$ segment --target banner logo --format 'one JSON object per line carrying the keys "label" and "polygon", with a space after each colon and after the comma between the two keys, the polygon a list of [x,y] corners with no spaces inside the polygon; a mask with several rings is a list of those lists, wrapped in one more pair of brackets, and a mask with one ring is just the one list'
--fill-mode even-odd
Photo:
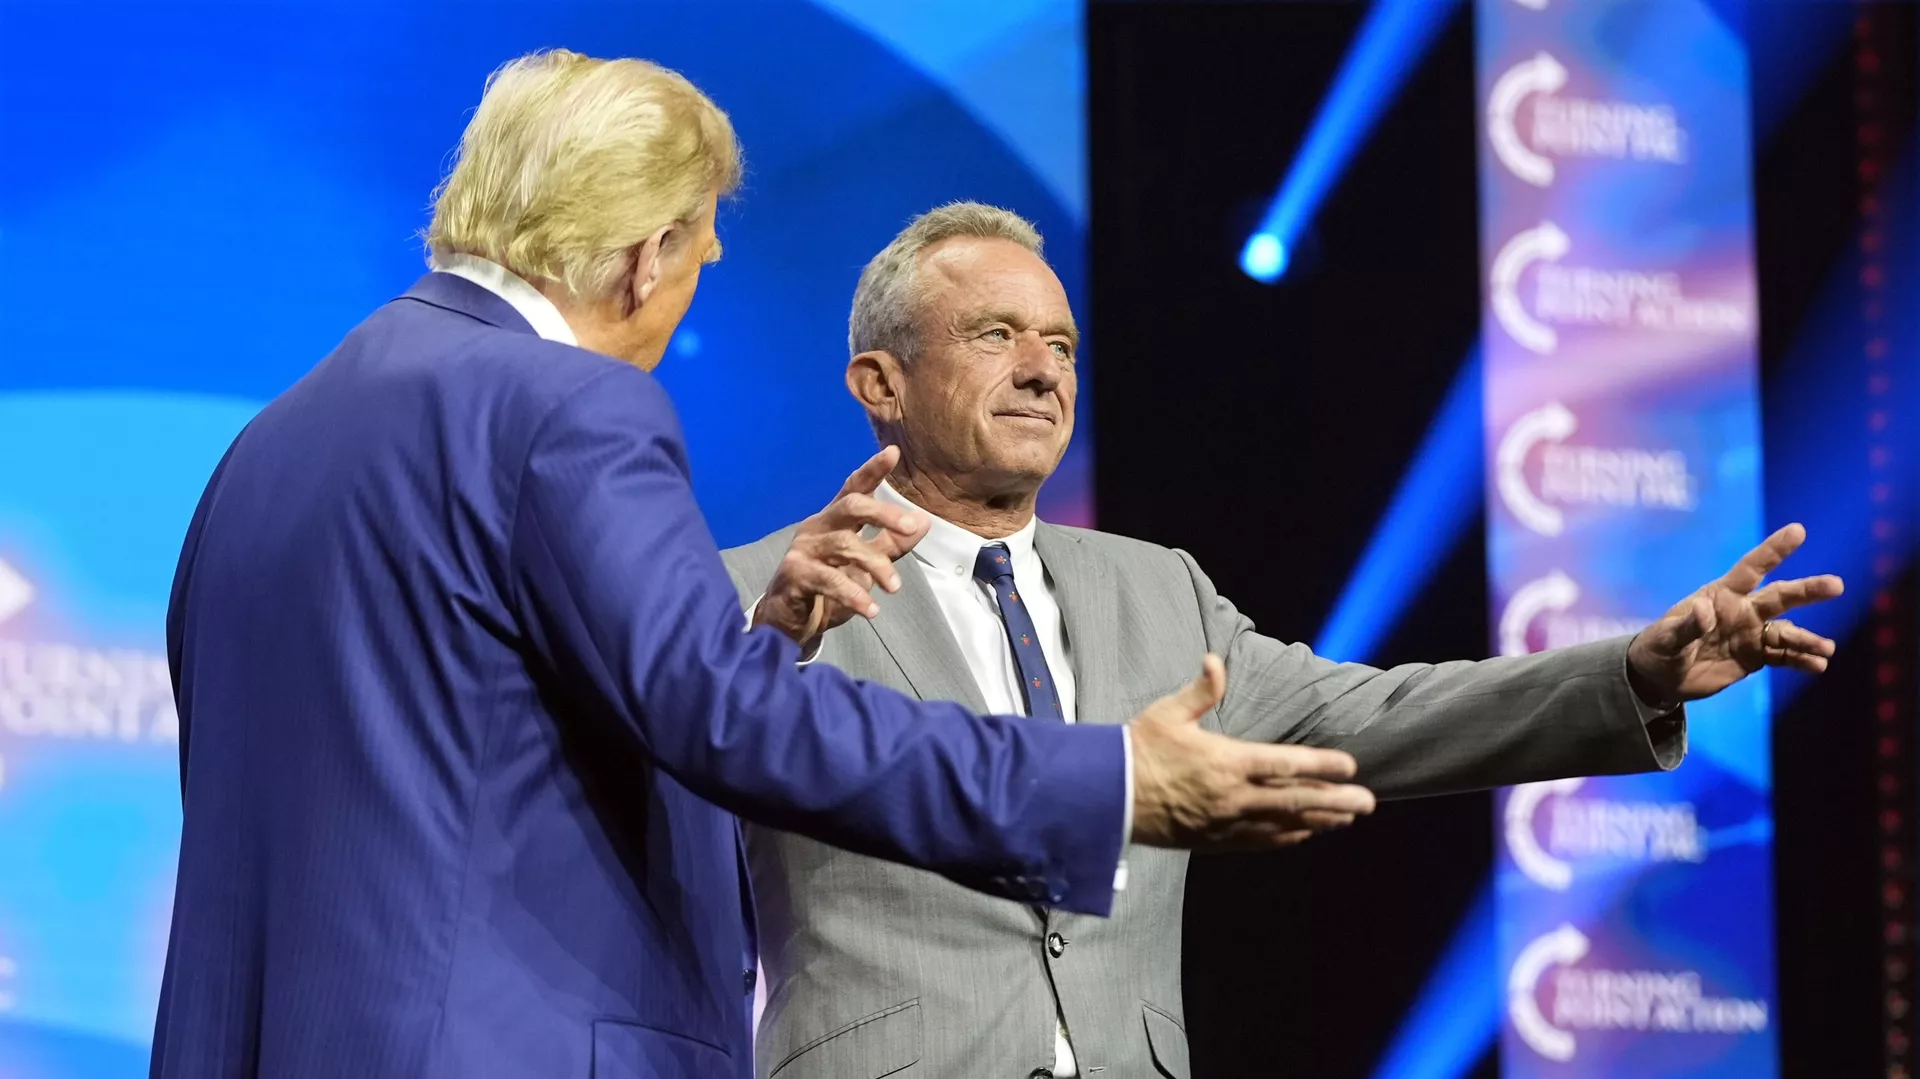
{"label": "banner logo", "polygon": [[[1635,633],[1654,619],[1623,619],[1605,616],[1568,613],[1581,598],[1581,589],[1571,577],[1558,569],[1525,584],[1514,592],[1500,614],[1497,633],[1501,656],[1521,656]],[[1544,645],[1539,649],[1532,648],[1531,640],[1532,631],[1544,615]]]}
{"label": "banner logo", "polygon": [[1498,79],[1491,90],[1487,106],[1487,132],[1496,155],[1515,176],[1536,187],[1550,186],[1555,174],[1554,165],[1550,159],[1534,151],[1518,134],[1515,121],[1520,105],[1526,98],[1538,94],[1550,94],[1562,88],[1568,79],[1568,71],[1548,53],[1541,52],[1531,59],[1517,64]]}
{"label": "banner logo", "polygon": [[1516,865],[1530,880],[1557,891],[1566,891],[1573,879],[1572,866],[1553,856],[1540,846],[1535,837],[1534,818],[1538,807],[1549,795],[1570,793],[1580,787],[1584,781],[1580,776],[1566,779],[1521,785],[1514,788],[1505,805],[1505,835],[1508,851]]}
{"label": "banner logo", "polygon": [[[1569,70],[1544,50],[1508,69],[1492,86],[1486,108],[1486,128],[1494,153],[1512,174],[1527,183],[1544,189],[1555,180],[1554,157],[1644,161],[1678,165],[1684,163],[1686,136],[1672,107],[1554,96],[1568,83]],[[1518,117],[1523,103],[1532,99],[1531,138],[1520,136]]]}
{"label": "banner logo", "polygon": [[1547,576],[1528,583],[1516,591],[1502,612],[1499,623],[1499,638],[1502,656],[1524,656],[1533,651],[1528,642],[1528,631],[1535,619],[1543,613],[1564,611],[1578,601],[1580,594],[1577,584],[1563,572],[1556,570]]}
{"label": "banner logo", "polygon": [[[1506,847],[1517,868],[1532,881],[1554,891],[1565,891],[1574,880],[1572,860],[1602,858],[1641,862],[1704,862],[1708,851],[1706,831],[1698,825],[1695,807],[1690,803],[1623,802],[1604,799],[1579,799],[1571,797],[1586,781],[1578,777],[1519,786],[1510,793],[1504,809]],[[1539,844],[1536,831],[1538,810],[1552,799],[1547,845]]]}
{"label": "banner logo", "polygon": [[1551,1023],[1539,1007],[1537,991],[1540,980],[1548,968],[1569,966],[1585,957],[1590,948],[1590,941],[1569,923],[1535,940],[1522,949],[1509,972],[1508,987],[1508,1009],[1510,1020],[1523,1041],[1543,1057],[1556,1062],[1572,1061],[1578,1044],[1573,1034]]}
{"label": "banner logo", "polygon": [[[1579,428],[1575,415],[1559,402],[1552,402],[1519,418],[1504,435],[1495,453],[1496,488],[1504,504],[1526,528],[1546,536],[1560,535],[1566,522],[1557,504],[1592,504],[1688,511],[1695,507],[1695,485],[1684,455],[1676,451],[1655,452],[1636,448],[1608,448],[1562,445]],[[1525,465],[1535,446],[1545,445],[1538,494],[1525,477]]]}
{"label": "banner logo", "polygon": [[1535,262],[1555,262],[1567,254],[1571,246],[1569,237],[1549,220],[1534,229],[1523,231],[1510,239],[1494,259],[1490,283],[1491,305],[1497,320],[1512,339],[1534,353],[1551,354],[1558,346],[1558,335],[1551,327],[1535,319],[1519,299],[1520,276]]}
{"label": "banner logo", "polygon": [[0,623],[3,623],[29,606],[35,598],[35,590],[31,584],[4,560],[0,560]]}
{"label": "banner logo", "polygon": [[[161,655],[133,649],[105,649],[0,637],[0,735],[28,738],[138,742],[178,742],[178,720],[167,659]],[[0,624],[24,610],[35,599],[36,588],[15,568],[0,561]],[[4,762],[0,762],[0,785],[5,783]]]}
{"label": "banner logo", "polygon": [[[1516,342],[1537,354],[1552,355],[1560,341],[1554,325],[1591,326],[1682,333],[1745,333],[1751,329],[1751,312],[1748,303],[1687,296],[1679,273],[1666,271],[1615,270],[1557,264],[1572,250],[1571,238],[1551,221],[1544,221],[1537,227],[1521,231],[1508,240],[1493,260],[1489,281],[1490,306],[1503,330]],[[1532,306],[1521,301],[1520,278],[1538,263]]]}
{"label": "banner logo", "polygon": [[1544,535],[1558,535],[1564,527],[1564,519],[1560,510],[1537,497],[1527,482],[1524,473],[1524,463],[1533,446],[1542,442],[1557,443],[1571,436],[1577,430],[1577,420],[1569,410],[1557,403],[1551,403],[1542,408],[1522,416],[1504,435],[1496,452],[1496,486],[1503,502],[1521,523],[1534,532]]}
{"label": "banner logo", "polygon": [[[1617,1031],[1676,1034],[1748,1034],[1767,1030],[1770,1012],[1765,1000],[1709,997],[1704,993],[1704,979],[1698,971],[1622,971],[1576,967],[1592,949],[1589,939],[1569,923],[1526,944],[1510,969],[1507,988],[1509,1019],[1522,1041],[1546,1060],[1563,1063],[1573,1060],[1579,1047],[1574,1031]],[[1543,981],[1554,991],[1550,1012],[1542,1010],[1538,995]]]}

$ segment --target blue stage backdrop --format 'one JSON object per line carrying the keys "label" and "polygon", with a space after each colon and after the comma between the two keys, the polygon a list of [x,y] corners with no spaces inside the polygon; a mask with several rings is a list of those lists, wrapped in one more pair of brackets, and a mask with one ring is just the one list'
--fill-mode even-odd
{"label": "blue stage backdrop", "polygon": [[[952,198],[994,201],[1035,219],[1076,307],[1085,299],[1083,57],[1077,0],[881,0],[474,3],[395,1],[275,4],[7,0],[4,35],[14,46],[0,72],[0,727],[0,1076],[11,1079],[144,1076],[169,912],[179,820],[176,727],[165,664],[162,620],[174,558],[194,501],[219,454],[256,409],[315,364],[352,325],[420,274],[428,197],[491,68],[541,46],[651,58],[685,72],[734,116],[748,157],[746,188],[720,215],[725,248],[660,372],[684,412],[700,498],[722,543],[745,542],[815,510],[872,450],[871,432],[843,389],[846,311],[859,268],[911,215]],[[1084,415],[1074,453],[1045,494],[1043,516],[1089,524],[1089,432]]]}
{"label": "blue stage backdrop", "polygon": [[[1763,536],[1746,58],[1736,2],[1719,0],[1481,0],[1477,11],[1482,127],[1483,241],[1488,274],[1484,336],[1489,555],[1496,644],[1502,654],[1522,654],[1633,631],[1730,565]],[[1761,1079],[1776,1074],[1768,680],[1760,676],[1691,709],[1691,756],[1677,774],[1537,783],[1502,793],[1497,887],[1505,1013],[1502,1056],[1507,1076]]]}

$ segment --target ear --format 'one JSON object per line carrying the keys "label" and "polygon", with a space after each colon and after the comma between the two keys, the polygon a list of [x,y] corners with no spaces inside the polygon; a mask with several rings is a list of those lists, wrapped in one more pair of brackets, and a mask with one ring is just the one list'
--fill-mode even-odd
{"label": "ear", "polygon": [[644,240],[629,249],[630,269],[627,302],[630,311],[644,304],[656,291],[664,271],[664,256],[678,226],[670,223],[658,229]]}
{"label": "ear", "polygon": [[882,426],[897,426],[903,415],[902,391],[905,374],[903,365],[892,353],[876,350],[857,354],[849,361],[845,377],[847,387],[852,395],[865,409],[873,423]]}

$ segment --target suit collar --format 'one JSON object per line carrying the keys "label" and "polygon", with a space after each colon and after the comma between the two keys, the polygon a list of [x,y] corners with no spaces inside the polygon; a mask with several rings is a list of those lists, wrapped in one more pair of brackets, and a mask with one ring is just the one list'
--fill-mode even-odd
{"label": "suit collar", "polygon": [[578,339],[559,307],[531,283],[504,266],[481,256],[456,252],[435,255],[431,263],[432,270],[454,275],[478,285],[504,300],[545,340],[576,346],[580,345]]}
{"label": "suit collar", "polygon": [[430,272],[416,281],[403,297],[466,316],[503,330],[536,336],[533,326],[505,299],[474,282],[450,273]]}

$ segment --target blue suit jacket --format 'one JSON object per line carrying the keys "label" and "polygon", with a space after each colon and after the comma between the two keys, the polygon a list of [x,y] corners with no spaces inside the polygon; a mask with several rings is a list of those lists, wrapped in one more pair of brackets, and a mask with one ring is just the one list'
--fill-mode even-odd
{"label": "blue suit jacket", "polygon": [[210,482],[186,538],[167,626],[180,717],[185,829],[151,1074],[168,1079],[706,1077],[750,1075],[751,922],[733,813],[862,852],[923,865],[987,892],[1099,914],[1109,907],[1125,800],[1120,730],[975,716],[956,706],[913,702],[824,665],[796,668],[796,648],[772,630],[744,632],[738,600],[691,493],[681,434],[670,401],[649,374],[583,350],[541,340],[504,301],[462,279],[434,273],[376,313],[242,432]]}

